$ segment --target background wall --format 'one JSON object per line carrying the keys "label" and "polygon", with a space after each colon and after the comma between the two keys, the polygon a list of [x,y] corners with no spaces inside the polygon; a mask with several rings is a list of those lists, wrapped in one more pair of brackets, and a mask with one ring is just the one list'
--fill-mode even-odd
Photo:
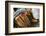
{"label": "background wall", "polygon": [[[0,0],[0,36],[7,36],[5,35],[5,0]],[[16,35],[16,36],[46,36],[46,33],[40,33],[40,34],[24,34],[24,35]],[[44,2],[45,3],[45,9],[46,9],[46,0],[16,0],[16,1],[28,1],[28,2]],[[46,27],[46,24],[45,24],[45,27]],[[46,13],[46,12],[45,12]],[[46,15],[46,14],[45,15]],[[45,19],[46,20],[46,19]],[[46,29],[45,30],[46,30]],[[46,31],[45,31],[46,32]],[[15,36],[15,35],[14,36]]]}

